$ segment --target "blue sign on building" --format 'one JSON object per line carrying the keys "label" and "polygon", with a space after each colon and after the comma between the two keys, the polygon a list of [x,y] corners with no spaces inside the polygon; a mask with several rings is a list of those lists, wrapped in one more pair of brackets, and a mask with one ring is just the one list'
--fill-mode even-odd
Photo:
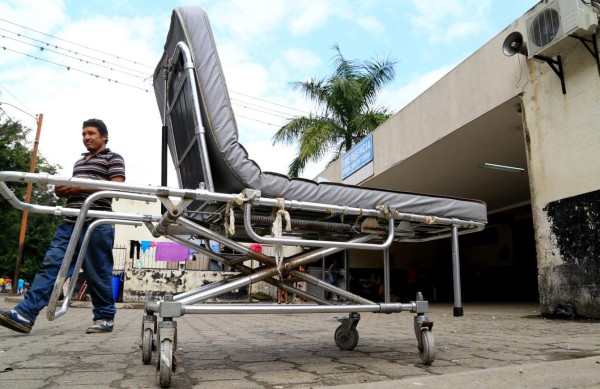
{"label": "blue sign on building", "polygon": [[370,134],[362,140],[345,154],[341,157],[341,178],[344,179],[352,174],[373,160],[373,149],[372,134]]}

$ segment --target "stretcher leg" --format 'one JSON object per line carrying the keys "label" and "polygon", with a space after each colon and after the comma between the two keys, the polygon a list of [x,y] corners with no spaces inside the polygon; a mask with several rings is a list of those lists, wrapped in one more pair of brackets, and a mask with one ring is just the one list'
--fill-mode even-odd
{"label": "stretcher leg", "polygon": [[[431,365],[435,359],[435,344],[433,334],[432,332],[433,322],[429,320],[426,313],[417,311],[417,313],[414,319],[414,330],[416,338],[417,338],[419,354],[422,362],[426,365]],[[417,301],[423,301],[423,296],[419,291],[417,294]]]}

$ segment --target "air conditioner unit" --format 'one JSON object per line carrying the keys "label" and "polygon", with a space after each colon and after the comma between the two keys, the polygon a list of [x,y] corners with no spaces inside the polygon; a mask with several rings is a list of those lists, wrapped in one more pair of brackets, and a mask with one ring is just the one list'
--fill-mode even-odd
{"label": "air conditioner unit", "polygon": [[560,53],[564,46],[570,43],[569,39],[563,39],[572,34],[584,37],[593,35],[598,25],[598,16],[594,11],[591,5],[586,4],[581,0],[552,0],[526,20],[526,24],[528,51],[528,57],[531,58],[536,55],[540,55],[550,57],[554,57]]}

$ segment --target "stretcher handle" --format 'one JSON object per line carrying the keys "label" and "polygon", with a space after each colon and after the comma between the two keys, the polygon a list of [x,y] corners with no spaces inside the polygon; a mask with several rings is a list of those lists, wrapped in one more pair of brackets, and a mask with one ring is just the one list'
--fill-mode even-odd
{"label": "stretcher handle", "polygon": [[68,246],[53,288],[52,294],[47,307],[46,315],[48,320],[54,320],[56,310],[61,293],[63,284],[66,280],[79,239],[86,220],[87,215],[92,203],[100,198],[121,198],[144,201],[157,201],[155,196],[144,195],[140,194],[112,191],[100,191],[91,194],[84,202],[78,214]]}
{"label": "stretcher handle", "polygon": [[[142,226],[144,223],[137,221],[122,220],[108,219],[98,219],[91,223],[88,228],[85,235],[69,283],[69,287],[62,304],[61,309],[55,312],[53,317],[47,320],[53,320],[63,315],[68,309],[72,295],[75,289],[89,243],[94,230],[97,226],[107,224],[116,224],[136,226]],[[50,311],[49,307],[48,311]]]}

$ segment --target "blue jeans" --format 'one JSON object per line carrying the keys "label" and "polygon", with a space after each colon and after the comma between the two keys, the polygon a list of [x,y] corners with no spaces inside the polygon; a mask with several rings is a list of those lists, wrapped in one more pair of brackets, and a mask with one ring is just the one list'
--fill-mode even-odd
{"label": "blue jeans", "polygon": [[[114,240],[114,229],[112,225],[103,224],[96,227],[93,232],[89,242],[83,263],[83,268],[88,285],[88,290],[92,299],[94,320],[113,320],[116,310],[114,302],[112,281],[113,261],[112,251]],[[47,251],[41,267],[36,274],[30,289],[25,293],[24,298],[15,308],[17,312],[33,323],[41,310],[47,306],[74,228],[75,224],[63,221],[58,227]],[[73,257],[72,263],[67,276],[72,274],[75,262],[80,250],[82,242],[90,222],[86,222],[83,228]]]}

